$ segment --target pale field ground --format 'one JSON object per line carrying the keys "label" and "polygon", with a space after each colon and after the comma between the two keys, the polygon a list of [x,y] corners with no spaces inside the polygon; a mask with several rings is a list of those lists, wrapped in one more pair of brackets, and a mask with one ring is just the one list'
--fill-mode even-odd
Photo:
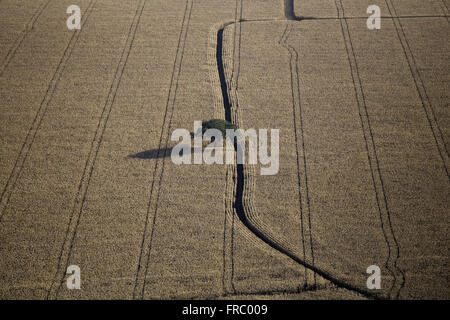
{"label": "pale field ground", "polygon": [[[124,299],[179,298],[366,299],[366,267],[379,264],[383,278],[380,296],[391,298],[448,298],[448,212],[450,195],[448,149],[450,129],[449,93],[447,1],[437,0],[342,0],[346,21],[339,0],[294,1],[296,16],[326,18],[285,22],[280,1],[165,0],[139,1],[78,0],[85,24],[79,32],[66,29],[66,9],[73,1],[25,1],[1,0],[0,5],[0,90],[1,126],[0,297],[4,299]],[[215,37],[220,24],[240,19],[253,20],[224,27],[223,60],[233,114],[242,128],[280,128],[280,170],[277,176],[260,176],[258,168],[246,168],[245,200],[262,230],[332,282],[281,253],[248,230],[231,207],[234,198],[233,167],[215,165],[175,166],[168,157],[132,158],[140,152],[173,146],[169,136],[176,127],[192,130],[193,121],[225,116],[215,60]],[[68,290],[65,285],[65,269],[72,264],[81,266],[82,290]],[[379,4],[383,17],[381,30],[371,31],[366,28],[367,6]],[[400,19],[389,18],[394,7]]]}

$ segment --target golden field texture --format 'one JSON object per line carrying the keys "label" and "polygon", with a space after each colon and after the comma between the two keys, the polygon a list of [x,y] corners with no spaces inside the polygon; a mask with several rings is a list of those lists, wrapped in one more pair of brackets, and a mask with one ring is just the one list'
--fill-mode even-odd
{"label": "golden field texture", "polygon": [[[0,0],[0,299],[392,299],[449,299],[449,246],[450,168],[448,143],[450,138],[448,0],[297,0],[293,1],[237,0],[76,0]],[[195,120],[225,119],[244,129],[280,129],[279,173],[273,176],[260,175],[260,165],[175,165],[171,160],[171,133],[178,128],[192,129]],[[72,264],[81,268],[81,290],[66,289],[66,269]],[[81,7],[82,21],[80,30],[68,30],[66,8],[73,4]],[[368,290],[366,268],[373,264],[381,267],[381,290]],[[382,17],[380,30],[369,30],[366,25],[368,5],[379,5]]]}

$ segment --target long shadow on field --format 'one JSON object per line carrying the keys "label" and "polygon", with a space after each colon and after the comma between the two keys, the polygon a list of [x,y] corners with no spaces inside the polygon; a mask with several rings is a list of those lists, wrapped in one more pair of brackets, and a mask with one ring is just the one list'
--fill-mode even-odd
{"label": "long shadow on field", "polygon": [[[171,157],[173,147],[169,147],[171,148],[153,149],[152,149],[144,151],[134,154],[128,156],[128,158],[139,159],[156,159],[160,158]],[[198,152],[202,153],[202,149],[195,148],[191,148],[190,154],[193,154]],[[180,156],[182,156],[184,152],[180,151]]]}

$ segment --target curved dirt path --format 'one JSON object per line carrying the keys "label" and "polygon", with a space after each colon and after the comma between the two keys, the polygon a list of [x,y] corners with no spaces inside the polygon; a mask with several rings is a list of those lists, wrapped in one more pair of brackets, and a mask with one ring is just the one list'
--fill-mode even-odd
{"label": "curved dirt path", "polygon": [[[254,189],[254,180],[255,168],[250,165],[236,164],[227,175],[234,183],[234,201],[226,209],[228,217],[234,222],[230,208],[234,208],[238,217],[244,228],[237,226],[247,239],[255,243],[254,236],[267,245],[288,257],[295,262],[314,272],[314,281],[313,290],[317,285],[316,274],[329,281],[338,287],[350,290],[369,298],[378,298],[378,296],[347,283],[318,268],[312,263],[306,262],[296,248],[291,245],[288,240],[279,235],[275,235],[268,225],[262,222],[253,204],[252,194],[251,190]],[[292,59],[293,49],[286,41],[291,30],[290,21],[302,21],[296,17],[292,0],[284,0],[284,19],[265,19],[245,20],[241,17],[233,21],[217,25],[213,29],[215,38],[210,39],[216,42],[214,46],[210,46],[211,51],[215,46],[215,54],[214,61],[216,65],[218,76],[211,76],[211,80],[214,86],[221,88],[215,92],[215,117],[220,115],[219,106],[222,105],[222,113],[225,119],[241,127],[241,121],[238,96],[237,98],[238,77],[234,78],[234,64],[231,72],[230,85],[227,84],[223,58],[223,35],[225,27],[233,25],[239,29],[238,33],[240,38],[240,24],[251,22],[264,22],[287,21],[287,25],[279,42],[289,53]],[[235,53],[239,49],[233,48],[233,58]],[[211,59],[213,55],[209,53],[208,58]],[[262,242],[254,244],[261,246]]]}

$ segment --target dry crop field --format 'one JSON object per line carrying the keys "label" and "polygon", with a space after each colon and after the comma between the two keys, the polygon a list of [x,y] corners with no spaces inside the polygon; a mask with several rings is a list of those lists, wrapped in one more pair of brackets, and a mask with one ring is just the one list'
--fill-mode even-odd
{"label": "dry crop field", "polygon": [[[450,140],[449,0],[292,0],[0,0],[0,299],[308,299],[449,299]],[[171,162],[172,134],[178,127],[192,131],[194,120],[223,119],[244,129],[279,128],[279,171],[273,175],[260,175],[261,164],[179,165]],[[370,30],[366,23],[370,4],[381,8],[381,29]],[[67,8],[73,4],[81,7],[81,28],[69,30]],[[81,289],[67,288],[68,266],[80,267]],[[368,288],[368,266],[380,267],[381,288]]]}

